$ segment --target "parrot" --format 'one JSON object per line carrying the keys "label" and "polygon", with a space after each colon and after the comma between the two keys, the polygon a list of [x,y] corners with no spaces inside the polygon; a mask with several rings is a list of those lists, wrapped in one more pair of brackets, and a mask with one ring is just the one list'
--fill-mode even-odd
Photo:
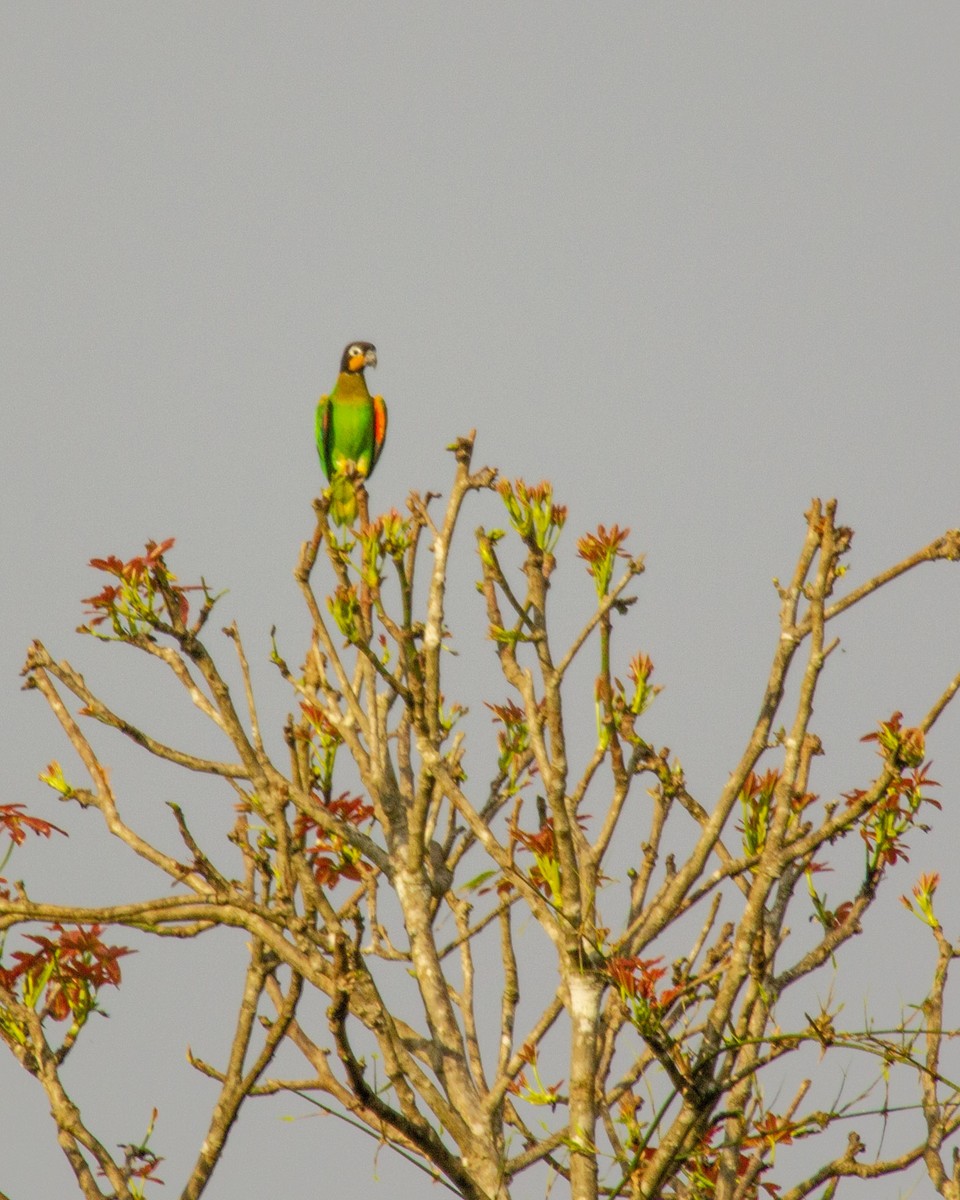
{"label": "parrot", "polygon": [[381,454],[387,427],[387,409],[382,396],[370,396],[364,375],[364,368],[377,366],[377,348],[369,341],[353,341],[343,351],[338,378],[330,394],[321,396],[317,407],[315,427],[317,448],[323,470],[330,483],[330,516],[340,527],[352,524],[357,515],[356,481],[350,474],[366,479],[370,476]]}

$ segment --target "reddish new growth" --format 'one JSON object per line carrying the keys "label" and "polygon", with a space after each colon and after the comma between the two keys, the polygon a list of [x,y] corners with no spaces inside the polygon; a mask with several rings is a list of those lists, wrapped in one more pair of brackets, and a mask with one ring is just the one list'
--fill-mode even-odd
{"label": "reddish new growth", "polygon": [[84,615],[90,618],[89,625],[81,627],[81,632],[91,632],[93,628],[109,621],[117,636],[137,636],[143,632],[143,626],[150,628],[163,627],[159,604],[165,604],[170,618],[185,626],[189,615],[188,591],[205,590],[201,585],[180,586],[176,582],[176,576],[167,569],[163,556],[174,544],[175,539],[170,538],[159,543],[148,541],[145,547],[146,553],[124,562],[115,556],[91,559],[89,565],[116,578],[120,583],[106,585],[100,593],[82,600],[89,608]]}
{"label": "reddish new growth", "polygon": [[525,711],[511,700],[501,705],[485,703],[492,713],[494,722],[503,725],[498,734],[498,769],[506,778],[512,794],[528,785],[537,772],[537,767],[530,752],[530,732]]}
{"label": "reddish new growth", "polygon": [[[311,863],[315,879],[320,886],[333,887],[343,878],[357,882],[362,881],[371,868],[362,859],[359,850],[344,838],[322,828],[314,819],[299,813],[294,824],[294,835],[304,843],[304,854]],[[373,818],[374,809],[360,798],[344,793],[322,805],[328,812],[346,825],[357,826]],[[317,839],[311,846],[306,844],[311,835]]]}
{"label": "reddish new growth", "polygon": [[125,947],[108,946],[101,941],[102,925],[94,925],[86,929],[79,925],[72,931],[58,924],[49,926],[50,932],[60,935],[55,939],[42,935],[26,935],[27,940],[32,941],[41,948],[33,953],[18,951],[11,956],[17,964],[7,969],[0,968],[0,985],[11,992],[20,984],[25,1004],[45,988],[44,1014],[62,1021],[72,1014],[82,1021],[96,1006],[96,996],[101,987],[108,985],[118,987],[121,981],[119,958],[135,951]]}
{"label": "reddish new growth", "polygon": [[322,709],[316,705],[301,701],[300,706],[302,713],[311,726],[326,739],[339,744],[343,741],[341,736]]}
{"label": "reddish new growth", "polygon": [[532,1067],[533,1083],[529,1081],[525,1070],[521,1071],[508,1085],[508,1091],[532,1104],[539,1105],[548,1105],[553,1111],[563,1100],[560,1090],[564,1081],[563,1078],[552,1085],[544,1085],[539,1076],[536,1045],[527,1042],[521,1048],[518,1056]]}
{"label": "reddish new growth", "polygon": [[534,546],[546,555],[545,572],[548,576],[552,568],[552,553],[565,523],[567,514],[566,506],[553,503],[553,487],[547,480],[531,486],[519,479],[512,483],[503,478],[497,489],[508,511],[512,525],[528,546]]}
{"label": "reddish new growth", "polygon": [[597,534],[586,534],[577,541],[577,554],[588,563],[588,573],[593,573],[592,566],[611,554],[621,557],[629,557],[622,548],[622,544],[630,534],[629,527],[622,529],[615,523],[608,531],[603,524],[597,526]]}
{"label": "reddish new growth", "polygon": [[606,967],[607,974],[625,998],[642,1001],[651,1011],[661,1014],[683,991],[682,987],[666,988],[657,996],[656,986],[666,973],[666,969],[657,965],[663,961],[662,956],[649,959],[634,957],[614,957],[607,960]]}
{"label": "reddish new growth", "polygon": [[[514,823],[510,828],[512,838],[527,850],[534,854],[536,865],[531,868],[529,877],[534,886],[556,903],[561,901],[561,884],[559,862],[552,818],[547,818],[536,833],[528,833],[521,829]],[[589,818],[589,814],[578,814],[576,824],[583,831]],[[501,885],[501,890],[505,890],[505,885]]]}
{"label": "reddish new growth", "polygon": [[556,858],[556,844],[551,817],[536,833],[529,833],[515,826],[512,830],[513,835],[518,842],[537,856],[552,860]]}
{"label": "reddish new growth", "polygon": [[508,699],[505,704],[501,705],[484,702],[485,706],[494,714],[493,720],[500,722],[509,730],[526,724],[526,713],[512,700]]}
{"label": "reddish new growth", "polygon": [[54,831],[68,837],[65,831],[45,820],[26,815],[25,806],[21,804],[0,805],[0,831],[8,834],[14,845],[20,845],[25,841],[27,831],[49,838]]}
{"label": "reddish new growth", "polygon": [[[711,1127],[704,1137],[700,1151],[689,1159],[686,1165],[686,1173],[697,1186],[697,1194],[715,1195],[720,1179],[720,1159],[725,1146],[714,1144],[717,1138],[722,1136],[722,1128],[718,1125]],[[769,1118],[753,1127],[762,1133],[759,1138],[744,1138],[743,1146],[764,1144],[772,1147],[777,1142],[789,1144],[792,1140],[791,1132],[775,1117]],[[738,1153],[736,1157],[736,1179],[746,1182],[756,1165],[746,1154]],[[781,1190],[778,1185],[753,1181],[748,1190],[736,1193],[755,1198],[761,1190],[774,1198]],[[757,1174],[769,1169],[772,1164],[766,1163],[760,1166]]]}
{"label": "reddish new growth", "polygon": [[916,768],[922,763],[925,755],[925,736],[923,730],[917,727],[903,727],[902,723],[903,713],[896,710],[887,722],[882,722],[878,730],[863,736],[860,741],[867,742],[874,741],[878,743],[879,753],[895,768]]}
{"label": "reddish new growth", "polygon": [[622,546],[630,532],[629,528],[620,529],[615,523],[608,532],[604,525],[599,525],[596,534],[586,534],[577,541],[577,552],[579,557],[586,561],[588,573],[594,580],[598,596],[602,597],[607,594],[612,579],[614,567],[617,557],[630,558]]}
{"label": "reddish new growth", "polygon": [[[864,815],[859,832],[867,845],[867,872],[870,879],[879,875],[886,866],[893,866],[898,860],[909,861],[904,836],[916,823],[921,804],[929,804],[938,809],[943,808],[939,802],[923,793],[926,788],[941,786],[929,776],[931,763],[924,763],[925,739],[922,728],[902,726],[902,713],[896,711],[887,722],[882,722],[878,730],[863,737],[862,741],[878,742],[878,751],[894,775],[880,799],[870,807]],[[856,789],[843,795],[848,807],[858,806],[867,794],[863,789]]]}

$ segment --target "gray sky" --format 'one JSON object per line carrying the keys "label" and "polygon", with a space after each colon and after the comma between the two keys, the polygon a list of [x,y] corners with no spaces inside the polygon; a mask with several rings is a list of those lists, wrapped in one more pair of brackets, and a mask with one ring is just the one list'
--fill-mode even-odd
{"label": "gray sky", "polygon": [[[773,578],[793,565],[810,495],[839,495],[841,518],[858,529],[850,576],[856,582],[960,522],[955,410],[960,368],[959,8],[953,4],[384,3],[32,3],[0,6],[3,327],[2,551],[2,802],[21,802],[71,829],[69,844],[28,844],[7,869],[38,898],[97,900],[144,894],[143,876],[96,833],[95,818],[59,808],[35,776],[53,756],[76,768],[38,697],[18,693],[24,646],[36,635],[172,738],[195,726],[167,696],[133,696],[147,666],[76,637],[81,598],[99,589],[90,556],[137,553],[147,537],[177,536],[174,570],[230,588],[220,623],[237,618],[260,665],[275,622],[295,658],[306,625],[290,574],[321,481],[312,438],[312,409],[350,337],[376,341],[381,364],[373,380],[390,405],[390,436],[370,492],[376,507],[401,506],[408,488],[446,490],[452,473],[446,444],[476,426],[478,458],[512,475],[549,476],[572,512],[563,547],[598,522],[627,524],[649,560],[631,635],[653,658],[666,690],[651,718],[651,736],[674,747],[705,805],[735,762],[754,718],[777,629]],[[127,982],[80,1044],[71,1078],[108,1144],[137,1138],[156,1102],[168,1193],[176,1195],[212,1091],[185,1066],[184,1044],[214,1060],[229,1036],[200,1010],[209,993],[237,997],[236,958],[223,940],[148,947],[126,962]],[[917,719],[960,664],[956,573],[938,565],[848,620],[816,716],[830,754],[817,783],[841,789],[869,778],[871,751],[856,740],[896,707]],[[207,1194],[333,1196],[336,1153],[349,1144],[356,1188],[420,1194],[423,1179],[328,1121],[280,1122],[304,1109],[288,1099],[247,1116]],[[0,1188],[14,1197],[72,1194],[39,1089],[0,1057],[4,1152]],[[918,925],[892,900],[885,935],[857,947],[874,992],[916,1001],[931,954]],[[931,746],[945,806],[936,838],[919,839],[894,891],[908,891],[920,871],[954,866],[960,762],[958,713],[945,718]],[[224,807],[101,738],[119,783],[170,838],[166,799]],[[570,630],[590,602],[582,566],[570,560],[558,581]],[[945,882],[941,910],[957,912],[958,885]],[[500,521],[488,503],[464,523]],[[189,960],[191,998],[177,996]]]}

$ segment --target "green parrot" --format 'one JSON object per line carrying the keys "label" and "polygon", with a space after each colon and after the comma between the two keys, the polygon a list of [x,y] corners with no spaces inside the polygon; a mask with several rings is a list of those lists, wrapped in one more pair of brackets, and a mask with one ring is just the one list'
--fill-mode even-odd
{"label": "green parrot", "polygon": [[370,476],[380,456],[387,430],[387,409],[382,396],[370,396],[363,371],[377,364],[376,347],[367,341],[349,342],[343,353],[338,378],[330,394],[321,397],[316,410],[316,442],[321,463],[330,485],[331,498],[329,512],[334,522],[341,526],[352,524],[357,515],[356,482],[349,474],[351,466],[354,475],[364,479]]}

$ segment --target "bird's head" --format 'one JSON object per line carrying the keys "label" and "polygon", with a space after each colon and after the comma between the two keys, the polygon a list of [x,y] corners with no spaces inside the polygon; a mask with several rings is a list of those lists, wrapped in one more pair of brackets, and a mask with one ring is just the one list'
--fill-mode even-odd
{"label": "bird's head", "polygon": [[376,347],[371,343],[363,341],[350,342],[343,352],[340,369],[342,373],[361,374],[366,367],[375,367],[377,363],[377,356]]}

